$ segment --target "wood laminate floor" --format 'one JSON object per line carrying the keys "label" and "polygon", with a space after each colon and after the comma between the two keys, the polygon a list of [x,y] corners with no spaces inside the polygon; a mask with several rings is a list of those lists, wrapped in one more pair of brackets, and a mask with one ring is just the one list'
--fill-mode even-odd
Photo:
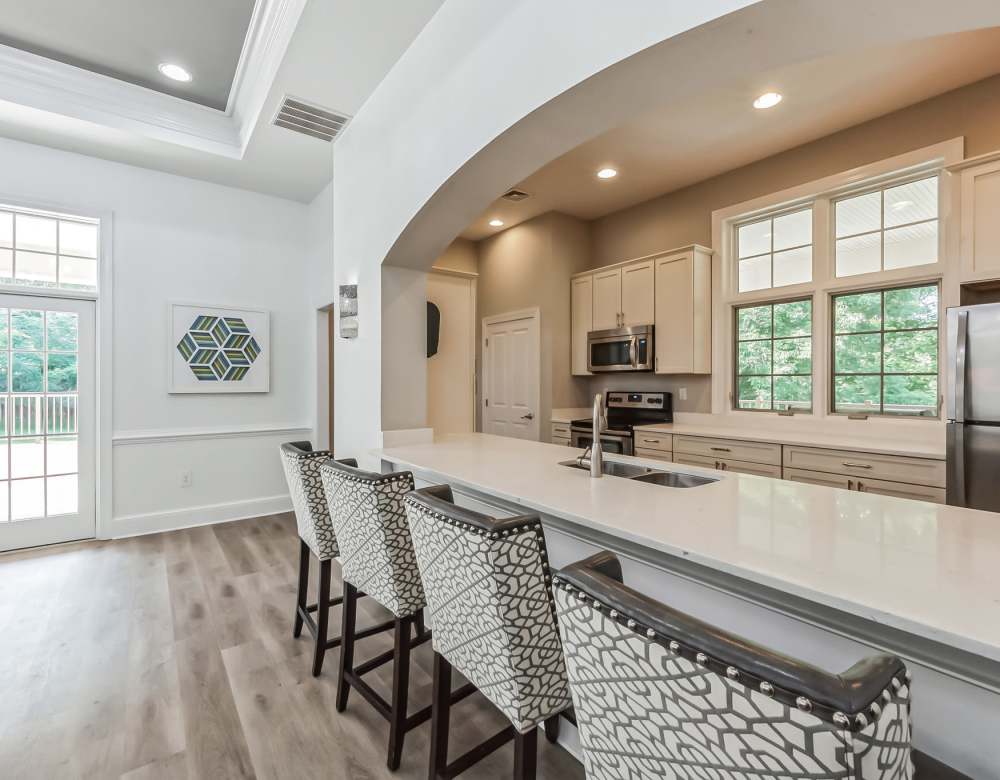
{"label": "wood laminate floor", "polygon": [[[391,774],[385,767],[388,725],[355,693],[344,715],[334,711],[338,650],[328,651],[321,678],[310,676],[312,640],[307,631],[296,641],[291,634],[298,550],[294,519],[286,514],[108,542],[92,542],[0,555],[0,778],[119,778],[123,780],[263,778],[426,778],[429,723],[408,733],[400,771]],[[452,758],[496,731],[506,722],[478,693],[452,711]],[[539,739],[539,778],[583,778],[583,768],[565,750]],[[415,651],[410,690],[411,712],[430,702],[430,643]],[[510,776],[513,746],[507,745],[461,777],[473,779]],[[392,647],[387,634],[359,642],[358,660]],[[359,613],[359,625],[389,616],[366,599]],[[366,677],[388,697],[391,664]],[[339,633],[339,607],[330,616]]]}

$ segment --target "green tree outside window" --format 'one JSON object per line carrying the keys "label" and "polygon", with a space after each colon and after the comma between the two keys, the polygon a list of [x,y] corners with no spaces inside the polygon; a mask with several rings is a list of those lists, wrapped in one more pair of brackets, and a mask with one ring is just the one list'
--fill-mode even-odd
{"label": "green tree outside window", "polygon": [[792,409],[799,411],[810,411],[812,407],[812,300],[800,300],[742,307],[736,309],[736,344],[735,409],[774,411]]}

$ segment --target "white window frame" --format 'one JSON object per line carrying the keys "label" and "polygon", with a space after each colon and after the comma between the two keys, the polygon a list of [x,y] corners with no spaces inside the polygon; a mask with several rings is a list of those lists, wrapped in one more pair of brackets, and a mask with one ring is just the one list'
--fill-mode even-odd
{"label": "white window frame", "polygon": [[[964,137],[959,137],[714,211],[712,216],[713,246],[717,249],[713,262],[713,356],[712,411],[736,421],[752,416],[734,407],[733,380],[736,371],[734,307],[757,303],[777,303],[811,296],[813,300],[813,400],[811,412],[795,412],[796,417],[847,419],[845,415],[833,414],[828,392],[832,370],[831,302],[832,294],[927,282],[940,284],[940,311],[958,303],[958,226],[954,223],[959,189],[943,168],[964,159]],[[939,239],[938,263],[836,278],[833,201],[854,193],[935,173],[939,174]],[[813,282],[739,293],[735,226],[774,214],[786,213],[813,204]],[[928,418],[872,415],[873,420],[932,420]],[[939,360],[939,396],[944,392],[944,360]],[[939,345],[944,343],[943,315],[939,319]]]}

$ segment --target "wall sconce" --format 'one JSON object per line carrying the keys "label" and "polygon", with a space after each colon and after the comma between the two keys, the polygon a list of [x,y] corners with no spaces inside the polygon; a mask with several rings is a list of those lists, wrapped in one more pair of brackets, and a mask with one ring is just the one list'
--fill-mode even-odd
{"label": "wall sconce", "polygon": [[340,334],[341,338],[350,339],[358,337],[358,309],[357,284],[352,285],[340,285],[339,290],[339,304]]}

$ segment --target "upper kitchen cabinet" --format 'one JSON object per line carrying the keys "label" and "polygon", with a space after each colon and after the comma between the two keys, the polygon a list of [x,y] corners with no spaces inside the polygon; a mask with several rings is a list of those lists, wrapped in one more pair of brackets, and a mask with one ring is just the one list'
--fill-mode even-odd
{"label": "upper kitchen cabinet", "polygon": [[1000,220],[996,219],[1000,211],[1000,151],[968,159],[949,167],[948,171],[957,177],[960,196],[960,282],[979,281],[1000,278]]}
{"label": "upper kitchen cabinet", "polygon": [[594,276],[589,274],[582,276],[576,277],[571,280],[571,374],[576,375],[589,375],[588,366],[587,343],[588,333],[594,329]]}
{"label": "upper kitchen cabinet", "polygon": [[711,250],[695,245],[654,259],[655,293],[654,339],[655,345],[655,372],[661,374],[710,374],[711,367]]}
{"label": "upper kitchen cabinet", "polygon": [[593,273],[593,330],[603,330],[638,325],[649,325],[654,320],[653,261],[643,260],[598,270]]}
{"label": "upper kitchen cabinet", "polygon": [[617,267],[596,272],[593,275],[593,325],[592,330],[603,330],[621,327],[621,309],[622,275],[621,268]]}

